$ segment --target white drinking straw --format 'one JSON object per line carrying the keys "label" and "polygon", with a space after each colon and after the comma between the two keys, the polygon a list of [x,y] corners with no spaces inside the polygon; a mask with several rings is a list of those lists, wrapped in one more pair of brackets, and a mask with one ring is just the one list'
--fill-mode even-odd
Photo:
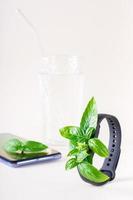
{"label": "white drinking straw", "polygon": [[42,57],[44,57],[44,47],[43,47],[39,32],[38,31],[36,27],[35,26],[24,13],[21,9],[17,9],[17,13],[21,16],[30,28],[31,28],[35,35],[37,40],[40,51]]}

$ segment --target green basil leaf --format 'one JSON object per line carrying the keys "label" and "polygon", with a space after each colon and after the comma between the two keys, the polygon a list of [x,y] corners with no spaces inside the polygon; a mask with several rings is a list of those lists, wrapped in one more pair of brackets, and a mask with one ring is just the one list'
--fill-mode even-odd
{"label": "green basil leaf", "polygon": [[83,151],[88,149],[88,145],[84,142],[78,142],[77,144],[77,148],[79,151]]}
{"label": "green basil leaf", "polygon": [[85,162],[84,162],[80,164],[79,163],[78,167],[80,174],[87,179],[96,183],[101,183],[106,181],[110,178],[102,172],[100,171],[89,163]]}
{"label": "green basil leaf", "polygon": [[61,135],[66,138],[72,140],[76,140],[77,141],[78,140],[78,136],[82,135],[82,132],[80,128],[75,126],[67,126],[63,128],[62,128],[59,130]]}
{"label": "green basil leaf", "polygon": [[88,137],[87,139],[86,135],[82,135],[84,136],[79,136],[78,139],[78,143],[84,143],[88,141]]}
{"label": "green basil leaf", "polygon": [[85,133],[87,129],[87,128],[92,127],[96,129],[97,123],[98,113],[97,115],[96,103],[94,97],[89,101],[89,102],[85,110],[81,119],[80,126],[81,130],[82,128]]}
{"label": "green basil leaf", "polygon": [[78,165],[76,158],[70,158],[72,159],[68,160],[65,166],[65,168],[66,170],[71,169]]}
{"label": "green basil leaf", "polygon": [[99,156],[104,157],[108,157],[109,155],[109,151],[105,145],[97,138],[93,138],[89,140],[88,143],[89,147],[93,152],[98,154]]}
{"label": "green basil leaf", "polygon": [[8,152],[9,153],[16,153],[20,152],[20,154],[23,148],[23,144],[20,140],[13,138],[15,139],[11,139],[6,142],[4,146],[4,150]]}
{"label": "green basil leaf", "polygon": [[79,149],[72,149],[68,154],[67,156],[73,156],[77,155],[79,151],[77,150]]}
{"label": "green basil leaf", "polygon": [[26,153],[30,152],[28,153],[33,152],[39,152],[44,150],[48,148],[48,146],[46,146],[46,145],[39,142],[33,141],[28,141],[26,142],[25,143],[24,148],[24,152],[28,152]]}
{"label": "green basil leaf", "polygon": [[75,140],[70,140],[69,142],[69,146],[71,150],[77,147],[77,139]]}
{"label": "green basil leaf", "polygon": [[81,151],[81,153],[80,151],[78,155],[77,153],[77,162],[80,163],[86,158],[88,157],[88,153],[85,151]]}
{"label": "green basil leaf", "polygon": [[88,153],[88,158],[87,156],[85,160],[91,164],[92,164],[93,160],[93,156],[89,154]]}
{"label": "green basil leaf", "polygon": [[89,127],[86,131],[86,133],[85,133],[88,139],[90,139],[93,135],[93,134],[96,129],[92,127]]}

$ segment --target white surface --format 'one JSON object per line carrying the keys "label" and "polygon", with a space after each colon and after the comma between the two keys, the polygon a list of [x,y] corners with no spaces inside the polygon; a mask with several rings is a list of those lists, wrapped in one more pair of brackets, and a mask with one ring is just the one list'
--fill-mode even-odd
{"label": "white surface", "polygon": [[[1,200],[7,200],[11,199],[16,200],[25,200],[32,199],[30,200],[42,199],[46,199],[51,200],[55,199],[60,200],[68,200],[75,199],[79,200],[89,198],[89,199],[98,200],[96,199],[102,200],[106,198],[109,200],[115,199],[128,200],[132,200],[133,196],[133,180],[132,169],[132,165],[130,165],[130,161],[124,154],[121,158],[117,172],[117,175],[115,180],[106,184],[106,185],[99,187],[88,184],[82,181],[78,174],[76,169],[69,171],[64,171],[65,157],[58,161],[45,164],[39,164],[37,165],[18,168],[11,168],[1,163],[0,170],[1,187],[0,192],[1,196]],[[129,152],[132,158],[133,151]]]}
{"label": "white surface", "polygon": [[[21,8],[35,25],[39,31],[46,54],[66,54],[84,56],[82,67],[86,77],[86,82],[84,103],[85,105],[91,96],[95,96],[98,106],[100,112],[111,113],[117,116],[121,123],[123,135],[122,152],[122,157],[117,180],[103,187],[98,187],[89,186],[81,181],[76,171],[68,173],[64,172],[64,162],[61,161],[47,165],[42,165],[17,169],[12,169],[0,164],[0,178],[1,182],[0,193],[0,200],[17,199],[40,199],[44,198],[51,199],[83,199],[82,197],[95,199],[100,198],[105,198],[131,199],[132,195],[133,175],[132,169],[133,163],[132,158],[133,146],[132,122],[133,104],[133,94],[132,90],[133,82],[133,0],[92,0],[45,0],[0,0],[0,132],[10,132],[25,137],[29,137],[44,140],[44,133],[41,109],[41,100],[39,88],[38,73],[40,69],[40,64],[41,56],[35,36],[33,32],[16,12],[17,8]],[[51,193],[50,186],[53,190]],[[130,143],[130,150],[128,147]]]}

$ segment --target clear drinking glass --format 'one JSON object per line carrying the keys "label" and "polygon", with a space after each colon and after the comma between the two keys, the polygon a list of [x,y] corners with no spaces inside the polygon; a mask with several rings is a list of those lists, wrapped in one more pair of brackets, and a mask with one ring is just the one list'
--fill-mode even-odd
{"label": "clear drinking glass", "polygon": [[44,128],[44,134],[45,138],[50,144],[57,145],[62,145],[67,144],[67,140],[61,137],[58,129],[68,125],[78,125],[81,115],[82,111],[83,99],[83,90],[84,78],[82,73],[78,64],[78,56],[57,55],[55,56],[47,56],[43,58],[42,68],[40,74],[40,80],[42,99],[43,108]]}

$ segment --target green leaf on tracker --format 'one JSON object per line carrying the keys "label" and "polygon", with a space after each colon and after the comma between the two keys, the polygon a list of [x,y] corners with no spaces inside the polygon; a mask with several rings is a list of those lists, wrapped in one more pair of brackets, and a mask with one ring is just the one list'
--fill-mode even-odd
{"label": "green leaf on tracker", "polygon": [[68,154],[67,156],[73,156],[77,155],[79,151],[77,150],[79,149],[72,149]]}
{"label": "green leaf on tracker", "polygon": [[72,140],[78,140],[78,136],[81,136],[82,134],[82,132],[80,128],[75,126],[67,126],[63,128],[62,128],[59,130],[61,135],[66,138]]}
{"label": "green leaf on tracker", "polygon": [[98,115],[97,113],[96,102],[94,98],[94,96],[89,102],[85,110],[81,119],[80,126],[80,128],[84,130],[84,132],[90,127],[95,128],[96,130],[97,122]]}
{"label": "green leaf on tracker", "polygon": [[100,171],[89,163],[87,162],[82,162],[82,163],[78,165],[78,168],[81,175],[87,179],[92,181],[96,183],[101,183],[107,181],[109,178],[107,175]]}
{"label": "green leaf on tracker", "polygon": [[88,139],[89,139],[93,136],[94,132],[96,129],[92,127],[89,127],[86,131],[86,133],[85,133]]}
{"label": "green leaf on tracker", "polygon": [[76,158],[70,158],[72,159],[68,160],[65,166],[65,169],[68,170],[73,168],[78,165]]}
{"label": "green leaf on tracker", "polygon": [[92,151],[102,157],[108,157],[109,155],[109,151],[105,145],[97,138],[93,138],[88,141],[89,147]]}
{"label": "green leaf on tracker", "polygon": [[79,152],[79,154],[77,154],[77,162],[80,163],[86,158],[88,157],[88,153],[84,150],[84,151]]}

